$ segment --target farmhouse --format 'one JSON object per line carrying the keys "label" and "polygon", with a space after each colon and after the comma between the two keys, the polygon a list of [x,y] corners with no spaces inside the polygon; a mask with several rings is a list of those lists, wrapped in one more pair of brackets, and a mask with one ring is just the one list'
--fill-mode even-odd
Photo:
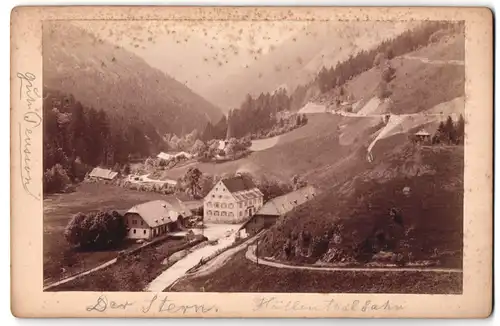
{"label": "farmhouse", "polygon": [[174,158],[184,157],[188,159],[192,158],[193,155],[184,151],[180,151],[182,152],[173,153],[169,153],[161,152],[157,155],[157,158],[168,161]]}
{"label": "farmhouse", "polygon": [[268,228],[274,224],[278,218],[293,210],[294,208],[303,204],[312,199],[316,194],[316,190],[311,186],[307,186],[289,193],[272,199],[264,205],[249,219],[240,227],[240,235],[244,236],[244,234],[251,236],[257,234],[261,229]]}
{"label": "farmhouse", "polygon": [[415,134],[416,139],[419,141],[429,141],[431,136],[426,130],[423,129],[421,130]]}
{"label": "farmhouse", "polygon": [[190,210],[180,201],[173,203],[161,200],[156,200],[137,205],[133,207],[124,214],[125,221],[128,228],[128,237],[132,239],[145,239],[149,240],[164,234],[182,229],[184,225],[184,221],[192,215]]}
{"label": "farmhouse", "polygon": [[99,167],[95,167],[90,173],[89,176],[90,178],[108,180],[112,180],[119,174],[116,172],[112,171],[108,169],[104,169]]}
{"label": "farmhouse", "polygon": [[220,180],[207,195],[204,199],[204,221],[218,223],[238,223],[252,216],[263,204],[263,194],[249,178],[238,174],[237,176]]}

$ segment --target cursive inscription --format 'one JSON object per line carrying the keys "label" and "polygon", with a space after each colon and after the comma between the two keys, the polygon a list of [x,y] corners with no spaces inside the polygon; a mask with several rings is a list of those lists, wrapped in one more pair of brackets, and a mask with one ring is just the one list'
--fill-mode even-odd
{"label": "cursive inscription", "polygon": [[150,313],[169,313],[173,314],[178,313],[185,315],[186,314],[205,314],[211,312],[218,312],[219,308],[215,305],[209,305],[194,303],[187,304],[176,302],[167,296],[160,297],[156,294],[150,299],[146,300],[144,304],[135,304],[135,302],[124,301],[120,302],[108,300],[106,296],[102,295],[98,297],[96,302],[86,307],[86,310],[90,312],[96,311],[97,312],[104,312],[110,310],[128,310],[129,308],[141,310],[139,311],[145,314]]}
{"label": "cursive inscription", "polygon": [[150,311],[174,313],[180,313],[184,314],[193,313],[201,313],[203,314],[211,312],[218,312],[219,310],[216,305],[194,304],[180,304],[173,301],[168,298],[168,296],[164,296],[163,298],[159,298],[157,294],[152,299],[147,301],[145,305],[143,305],[142,310],[143,313],[147,313]]}
{"label": "cursive inscription", "polygon": [[126,301],[123,303],[118,303],[114,301],[108,301],[108,299],[104,296],[100,296],[95,304],[88,306],[87,306],[86,310],[89,311],[105,312],[108,308],[111,309],[120,309],[124,310],[128,307],[133,305],[135,303]]}
{"label": "cursive inscription", "polygon": [[271,310],[292,311],[302,311],[300,312],[309,311],[319,312],[340,311],[351,311],[355,312],[359,311],[363,312],[386,311],[396,311],[404,309],[404,306],[392,303],[388,300],[378,303],[371,300],[359,301],[361,300],[353,300],[352,302],[344,303],[338,302],[333,299],[327,300],[320,304],[310,304],[302,302],[298,300],[282,300],[275,297],[259,297],[254,300],[254,304],[253,311]]}
{"label": "cursive inscription", "polygon": [[21,168],[21,178],[24,191],[37,200],[40,200],[40,193],[34,189],[32,174],[33,168],[32,151],[34,130],[40,126],[42,119],[39,113],[39,107],[32,107],[36,101],[41,98],[38,89],[33,85],[37,77],[33,73],[28,72],[24,73],[17,73],[17,77],[20,81],[19,98],[25,106],[25,112],[23,116],[23,121],[19,123],[20,158]]}

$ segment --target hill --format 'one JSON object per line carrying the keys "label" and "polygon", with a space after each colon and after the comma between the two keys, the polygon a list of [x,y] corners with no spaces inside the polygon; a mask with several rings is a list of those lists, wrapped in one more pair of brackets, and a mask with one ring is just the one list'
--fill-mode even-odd
{"label": "hill", "polygon": [[[408,147],[402,150],[398,149],[382,162],[354,178],[328,190],[312,201],[302,206],[279,220],[262,241],[262,255],[288,261],[314,263],[318,261],[325,262],[364,262],[371,261],[374,255],[382,251],[401,253],[405,255],[411,254],[412,259],[417,261],[434,260],[439,264],[447,266],[460,267],[462,257],[463,147],[443,148],[414,148]],[[391,213],[392,208],[396,210],[401,223]],[[409,187],[409,196],[403,192],[404,187]]]}
{"label": "hill", "polygon": [[[337,116],[328,133],[315,126],[316,134],[311,129],[308,137],[282,143],[251,156],[252,163],[259,162],[259,154],[268,156],[269,162],[274,162],[282,173],[303,173],[308,181],[320,187],[322,195],[280,219],[262,241],[262,255],[296,263],[343,262],[363,263],[378,259],[373,256],[383,251],[401,259],[438,264],[450,267],[460,267],[462,258],[463,176],[463,146],[414,146],[408,140],[408,135],[423,126],[437,127],[437,123],[450,115],[463,113],[465,72],[459,48],[463,45],[463,34],[438,31],[428,45],[389,60],[388,64],[396,69],[390,84],[390,100],[377,102],[381,71],[378,66],[356,76],[339,87],[317,99],[317,105],[326,105],[334,109],[342,86],[349,102],[359,104],[355,110],[359,115]],[[391,129],[377,143],[373,150],[375,159],[371,163],[366,160],[367,148],[386,127],[381,118],[385,112],[393,113],[401,122],[387,124]],[[316,113],[316,117],[325,118],[329,113]],[[384,105],[386,111],[380,110],[379,105]],[[442,116],[431,116],[443,112]],[[301,133],[309,130],[303,127]],[[409,194],[402,190],[407,187]]]}
{"label": "hill", "polygon": [[361,22],[354,24],[350,24],[343,22],[312,22],[297,34],[291,37],[273,50],[260,58],[249,66],[240,68],[221,82],[212,84],[207,90],[207,98],[218,105],[225,111],[238,106],[244,100],[246,93],[255,96],[262,92],[271,92],[279,88],[287,88],[289,95],[297,86],[307,84],[312,81],[320,69],[326,65],[334,65],[338,62],[347,59],[349,55],[363,49],[369,48],[379,43],[384,39],[393,37],[414,24],[407,23],[381,22]]}
{"label": "hill", "polygon": [[131,121],[139,119],[143,120],[156,128],[159,134],[188,132],[196,128],[202,129],[208,121],[216,122],[223,116],[219,109],[174,79],[160,71],[149,66],[144,60],[120,47],[111,44],[90,34],[68,22],[51,22],[45,24],[43,30],[43,63],[44,87],[67,94],[71,94],[85,106],[103,110],[111,116],[119,116]]}

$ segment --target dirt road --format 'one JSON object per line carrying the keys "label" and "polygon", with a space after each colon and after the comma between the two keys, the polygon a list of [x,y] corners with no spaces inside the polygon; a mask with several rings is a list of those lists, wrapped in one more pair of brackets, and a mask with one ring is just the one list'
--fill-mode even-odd
{"label": "dirt road", "polygon": [[[270,261],[265,259],[260,258],[258,261],[259,264],[277,268],[282,268],[302,270],[323,271],[357,271],[361,272],[365,271],[374,272],[430,272],[453,273],[462,273],[462,269],[433,268],[427,267],[388,267],[384,268],[380,267],[344,267],[306,266],[290,265],[274,261]],[[245,257],[249,260],[253,262],[258,262],[255,253],[255,246],[253,245],[248,248]]]}

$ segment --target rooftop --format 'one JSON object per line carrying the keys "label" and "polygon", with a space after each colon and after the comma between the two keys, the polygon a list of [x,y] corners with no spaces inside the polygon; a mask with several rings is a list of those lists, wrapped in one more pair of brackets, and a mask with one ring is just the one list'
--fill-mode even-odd
{"label": "rooftop", "polygon": [[104,169],[99,167],[95,167],[91,172],[89,175],[90,177],[94,177],[110,180],[114,179],[117,175],[119,173],[110,170],[108,169]]}
{"label": "rooftop", "polygon": [[169,202],[163,200],[159,200],[151,201],[136,205],[127,211],[127,213],[134,213],[140,215],[148,225],[148,226],[153,227],[169,223],[176,222],[179,216],[186,217],[191,215],[190,211],[180,200],[176,199],[175,201]]}
{"label": "rooftop", "polygon": [[257,188],[254,182],[249,178],[245,176],[239,175],[234,177],[223,179],[222,182],[231,193],[239,192],[242,191],[253,190]]}

